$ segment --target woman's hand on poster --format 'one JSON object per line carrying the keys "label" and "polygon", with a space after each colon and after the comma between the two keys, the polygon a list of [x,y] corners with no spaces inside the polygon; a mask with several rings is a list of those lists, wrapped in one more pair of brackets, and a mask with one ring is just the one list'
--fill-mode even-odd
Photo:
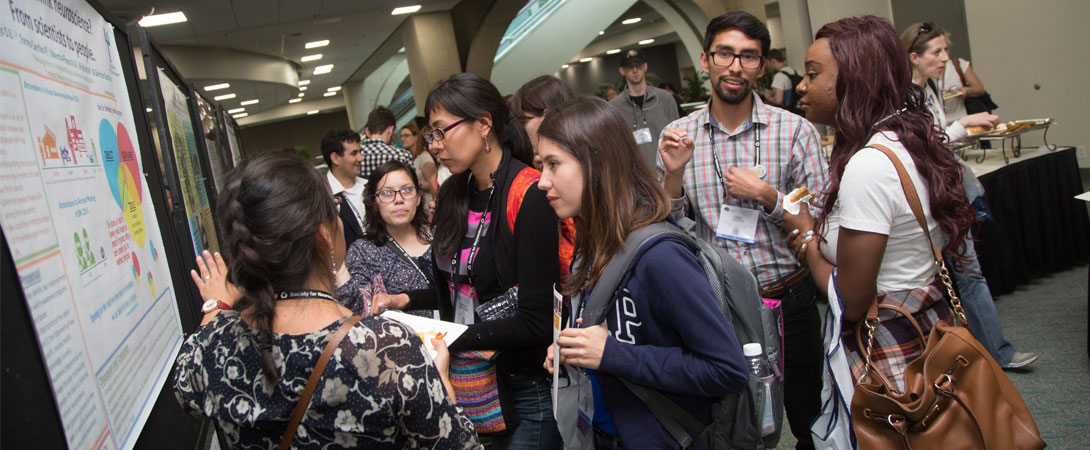
{"label": "woman's hand on poster", "polygon": [[206,250],[196,258],[196,263],[199,270],[191,270],[191,276],[203,300],[216,299],[232,306],[241,296],[241,292],[238,287],[227,281],[227,267],[219,252],[212,254]]}

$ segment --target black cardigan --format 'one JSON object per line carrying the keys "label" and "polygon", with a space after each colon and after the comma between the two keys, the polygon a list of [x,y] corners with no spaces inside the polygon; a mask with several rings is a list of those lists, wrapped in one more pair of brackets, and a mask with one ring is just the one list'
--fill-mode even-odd
{"label": "black cardigan", "polygon": [[[515,316],[499,320],[475,323],[449,347],[452,352],[467,350],[498,350],[497,367],[501,380],[501,397],[504,390],[502,378],[509,374],[542,374],[545,351],[551,340],[553,285],[559,281],[559,222],[543,191],[534,183],[527,191],[517,216],[513,234],[508,225],[506,215],[508,191],[517,174],[528,166],[512,157],[507,149],[494,175],[495,196],[490,210],[492,214],[488,230],[480,245],[474,266],[473,282],[481,304],[499,295],[512,286],[519,285],[519,311]],[[436,289],[409,291],[410,302],[406,309],[438,309],[443,320],[453,320],[454,312],[445,272],[439,271],[435,259],[444,257],[433,252],[433,263],[437,280]]]}

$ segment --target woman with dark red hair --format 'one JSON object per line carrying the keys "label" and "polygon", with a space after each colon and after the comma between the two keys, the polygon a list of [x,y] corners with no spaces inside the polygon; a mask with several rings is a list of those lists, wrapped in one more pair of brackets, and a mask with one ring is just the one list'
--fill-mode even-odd
{"label": "woman with dark red hair", "polygon": [[[808,265],[819,287],[827,292],[833,282],[842,302],[844,336],[853,382],[865,373],[863,352],[857,343],[854,323],[862,319],[877,295],[878,304],[894,304],[917,321],[926,335],[938,320],[950,321],[951,311],[945,300],[929,241],[945,246],[944,253],[960,261],[961,247],[974,216],[962,190],[959,166],[946,147],[942,131],[934,126],[920,87],[913,83],[912,72],[899,39],[889,22],[875,16],[842,19],[821,27],[806,56],[804,78],[797,88],[807,119],[837,128],[830,164],[830,183],[823,195],[823,204],[830,205],[815,221],[803,207],[798,215],[785,215],[784,225],[804,264]],[[900,390],[904,389],[903,368],[922,352],[918,333],[907,317],[882,309],[875,329],[871,364]],[[929,236],[925,235],[909,206],[892,158],[902,162],[919,196]],[[885,155],[878,147],[891,149],[893,157]]]}

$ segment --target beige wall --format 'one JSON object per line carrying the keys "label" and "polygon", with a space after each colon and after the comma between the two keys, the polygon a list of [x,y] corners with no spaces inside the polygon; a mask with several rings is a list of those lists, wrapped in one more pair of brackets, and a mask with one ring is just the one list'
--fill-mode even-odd
{"label": "beige wall", "polygon": [[[1022,0],[964,0],[966,10],[974,69],[1000,108],[997,112],[1003,120],[1009,120],[1051,117],[1059,122],[1048,132],[1049,144],[1087,145],[1086,111],[1090,101],[1090,90],[1086,90],[1086,81],[1090,73],[1090,51],[1087,46],[1090,41],[1090,2],[1083,0],[1045,0],[1028,3]],[[1037,145],[1041,144],[1040,133],[1029,133],[1023,140],[1023,145]],[[1090,161],[1085,158],[1080,160],[1081,167],[1090,167]]]}
{"label": "beige wall", "polygon": [[330,112],[304,116],[290,120],[246,127],[241,129],[240,137],[242,144],[244,156],[248,158],[266,150],[284,148],[293,148],[300,145],[307,147],[311,156],[321,159],[320,143],[325,134],[335,129],[345,129],[349,127],[348,115],[344,109]]}
{"label": "beige wall", "polygon": [[824,24],[832,22],[842,18],[864,15],[875,15],[892,21],[893,17],[890,0],[807,0],[811,25],[811,29],[815,32],[821,28]]}

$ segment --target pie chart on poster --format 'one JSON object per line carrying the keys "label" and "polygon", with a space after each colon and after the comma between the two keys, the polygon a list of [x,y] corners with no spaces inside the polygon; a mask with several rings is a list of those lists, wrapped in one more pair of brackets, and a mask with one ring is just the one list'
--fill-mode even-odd
{"label": "pie chart on poster", "polygon": [[133,145],[127,130],[122,124],[118,124],[116,130],[108,120],[102,119],[99,126],[99,137],[101,157],[105,174],[115,201],[121,209],[131,237],[134,243],[142,248],[146,242],[144,219],[142,208],[142,188],[139,165]]}

